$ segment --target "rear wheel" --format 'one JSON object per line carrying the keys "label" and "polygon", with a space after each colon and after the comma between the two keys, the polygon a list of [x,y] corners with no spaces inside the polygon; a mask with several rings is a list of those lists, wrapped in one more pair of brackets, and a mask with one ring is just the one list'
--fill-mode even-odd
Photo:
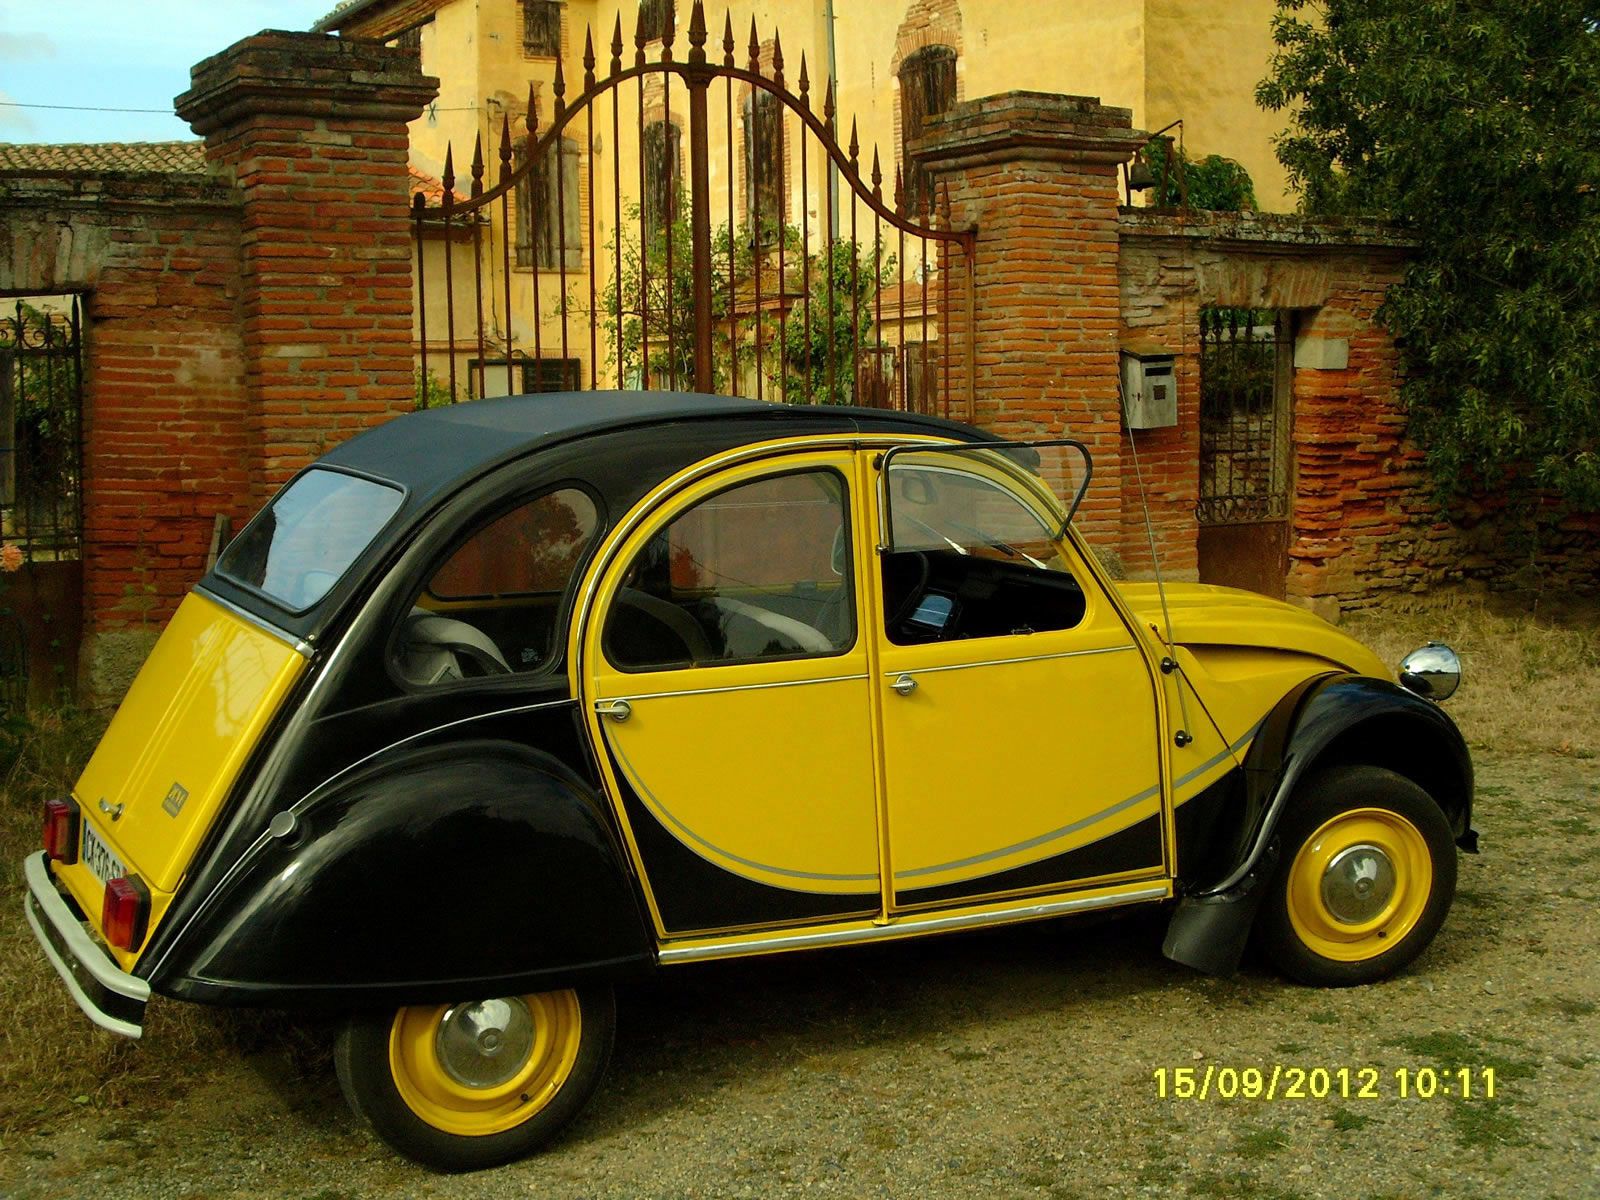
{"label": "rear wheel", "polygon": [[388,1145],[423,1164],[445,1171],[472,1170],[501,1164],[527,1155],[563,1128],[580,1110],[601,1080],[614,1038],[615,1010],[611,990],[603,987],[538,993],[451,1004],[422,1005],[351,1018],[340,1033],[335,1050],[335,1068],[347,1101]]}
{"label": "rear wheel", "polygon": [[1455,891],[1457,860],[1449,823],[1436,802],[1420,787],[1396,773],[1374,766],[1345,766],[1321,772],[1302,786],[1281,826],[1281,861],[1260,915],[1259,934],[1266,953],[1284,973],[1303,983],[1347,987],[1386,978],[1413,961],[1431,942],[1448,912]]}

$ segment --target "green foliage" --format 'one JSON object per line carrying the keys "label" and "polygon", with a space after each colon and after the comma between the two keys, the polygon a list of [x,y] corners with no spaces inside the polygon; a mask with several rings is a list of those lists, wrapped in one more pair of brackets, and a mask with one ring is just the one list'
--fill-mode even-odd
{"label": "green foliage", "polygon": [[447,406],[456,402],[448,387],[431,368],[425,371],[420,366],[414,370],[414,384],[415,406],[418,410]]}
{"label": "green foliage", "polygon": [[[800,402],[854,404],[856,352],[873,344],[873,298],[893,277],[895,256],[881,253],[877,272],[873,268],[873,250],[842,241],[826,247],[809,255],[810,291],[800,297],[808,271],[800,231],[788,224],[782,231],[782,293],[793,298],[781,328],[775,302],[779,292],[779,231],[764,228],[758,247],[747,231],[724,223],[713,231],[711,251],[712,390],[739,392],[756,366],[755,339],[759,319],[764,394]],[[625,386],[692,388],[695,374],[694,293],[689,206],[680,194],[671,228],[671,255],[665,222],[643,237],[626,238],[621,251],[620,323],[617,280],[614,270],[599,305],[613,379],[620,351]],[[641,229],[638,205],[629,207],[624,228]],[[759,317],[755,316],[755,287],[758,262],[763,300]],[[730,307],[736,315],[732,346],[728,330]],[[605,247],[608,260],[618,252],[614,239]],[[830,359],[834,382],[833,400],[828,391]]]}
{"label": "green foliage", "polygon": [[872,336],[875,296],[894,281],[896,262],[895,255],[880,255],[875,273],[871,248],[859,248],[852,242],[837,242],[811,258],[809,293],[790,309],[784,333],[783,361],[786,393],[793,401],[808,398],[815,403],[848,404],[857,403],[854,368],[859,352],[876,344]]}
{"label": "green foliage", "polygon": [[1309,213],[1387,215],[1410,227],[1422,243],[1402,282],[1391,289],[1380,315],[1402,348],[1413,429],[1444,491],[1506,486],[1547,488],[1582,508],[1600,507],[1600,208],[1600,43],[1592,0],[1279,0],[1271,75],[1256,90],[1261,105],[1294,114],[1276,149]]}
{"label": "green foliage", "polygon": [[1188,207],[1202,210],[1231,212],[1256,210],[1257,202],[1249,172],[1236,161],[1213,154],[1197,161],[1189,158],[1186,151],[1166,137],[1155,137],[1147,143],[1142,153],[1156,181],[1153,191],[1153,203],[1160,207],[1176,207],[1184,203],[1186,193]]}

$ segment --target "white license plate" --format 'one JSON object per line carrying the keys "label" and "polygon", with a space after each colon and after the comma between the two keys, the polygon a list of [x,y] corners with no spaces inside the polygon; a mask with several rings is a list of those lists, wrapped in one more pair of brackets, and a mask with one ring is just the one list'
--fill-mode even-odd
{"label": "white license plate", "polygon": [[127,869],[85,820],[82,824],[80,856],[85,865],[103,884],[127,874]]}

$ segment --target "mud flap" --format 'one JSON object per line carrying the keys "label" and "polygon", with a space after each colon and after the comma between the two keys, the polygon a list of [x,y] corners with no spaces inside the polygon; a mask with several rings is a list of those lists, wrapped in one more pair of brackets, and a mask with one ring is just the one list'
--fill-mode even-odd
{"label": "mud flap", "polygon": [[1211,975],[1228,976],[1237,969],[1257,913],[1277,864],[1278,848],[1275,839],[1268,847],[1254,869],[1228,892],[1204,897],[1188,897],[1181,900],[1171,919],[1163,945],[1163,954],[1172,960]]}

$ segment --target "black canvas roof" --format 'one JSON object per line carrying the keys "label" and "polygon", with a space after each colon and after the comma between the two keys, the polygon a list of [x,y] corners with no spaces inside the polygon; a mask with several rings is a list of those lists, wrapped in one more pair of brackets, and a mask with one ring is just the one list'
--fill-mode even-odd
{"label": "black canvas roof", "polygon": [[393,480],[410,491],[408,509],[418,506],[479,476],[494,467],[542,447],[597,433],[637,428],[646,436],[648,428],[674,422],[749,421],[751,442],[784,434],[771,426],[792,422],[839,432],[900,427],[907,431],[973,438],[977,431],[948,421],[911,414],[828,406],[798,406],[703,394],[627,391],[585,391],[500,397],[430,409],[400,417],[350,439],[324,456],[322,462]]}

